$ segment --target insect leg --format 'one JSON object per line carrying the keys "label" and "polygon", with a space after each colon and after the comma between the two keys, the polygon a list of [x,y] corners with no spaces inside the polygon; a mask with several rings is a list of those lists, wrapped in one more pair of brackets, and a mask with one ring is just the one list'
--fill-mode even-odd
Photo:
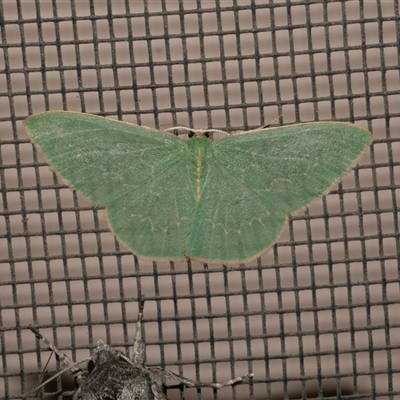
{"label": "insect leg", "polygon": [[231,379],[225,382],[219,383],[209,383],[194,381],[176,374],[171,371],[166,371],[156,368],[150,368],[151,373],[161,375],[164,381],[170,379],[178,382],[183,384],[188,387],[194,387],[198,388],[203,387],[208,387],[216,389],[219,389],[223,387],[230,386],[240,383],[253,377],[255,374],[249,374]]}

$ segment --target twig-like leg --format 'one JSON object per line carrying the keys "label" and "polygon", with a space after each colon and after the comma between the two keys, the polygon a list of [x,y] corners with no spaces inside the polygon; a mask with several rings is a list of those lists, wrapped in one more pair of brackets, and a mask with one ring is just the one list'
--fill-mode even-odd
{"label": "twig-like leg", "polygon": [[206,387],[217,389],[228,386],[232,386],[254,377],[254,374],[249,374],[231,379],[225,382],[219,383],[210,383],[194,381],[176,374],[171,371],[167,371],[157,368],[149,368],[149,372],[150,370],[152,374],[161,375],[164,381],[168,379],[181,383],[188,387],[193,387],[197,388]]}
{"label": "twig-like leg", "polygon": [[[220,383],[207,383],[194,381],[178,375],[170,371],[166,371],[159,368],[146,368],[150,375],[159,379],[163,382],[169,379],[183,384],[189,387],[208,387],[218,389],[228,386],[232,386],[245,380],[252,378],[255,374],[249,374],[228,380],[228,381]],[[136,335],[133,350],[132,360],[134,364],[144,365],[145,349],[145,343],[142,337],[142,322],[144,303],[144,298],[142,298],[139,303],[139,311],[136,329]]]}

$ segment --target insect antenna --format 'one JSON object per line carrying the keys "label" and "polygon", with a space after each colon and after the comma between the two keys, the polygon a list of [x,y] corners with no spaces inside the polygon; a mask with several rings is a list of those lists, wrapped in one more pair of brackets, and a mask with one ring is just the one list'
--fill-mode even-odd
{"label": "insect antenna", "polygon": [[51,358],[54,353],[54,351],[52,351],[52,352],[48,358],[48,359],[40,375],[35,383],[33,387],[28,393],[23,396],[22,400],[26,400],[28,398],[36,391],[41,387],[44,385],[40,385],[47,371],[47,368],[49,364]]}
{"label": "insect antenna", "polygon": [[132,353],[132,362],[139,365],[143,366],[145,359],[145,343],[142,336],[142,322],[145,298],[141,297],[138,303],[138,315],[136,323],[136,333]]}
{"label": "insect antenna", "polygon": [[[35,392],[65,372],[69,372],[71,375],[75,375],[78,380],[85,374],[83,370],[78,367],[79,364],[90,361],[91,358],[75,362],[71,359],[64,353],[59,350],[46,338],[33,326],[29,325],[28,327],[35,335],[39,340],[43,341],[52,352],[43,370],[33,388],[26,394],[24,396],[21,400],[26,400]],[[48,366],[52,354],[56,354],[60,362],[63,367],[63,369],[59,371],[43,382],[41,382]]]}

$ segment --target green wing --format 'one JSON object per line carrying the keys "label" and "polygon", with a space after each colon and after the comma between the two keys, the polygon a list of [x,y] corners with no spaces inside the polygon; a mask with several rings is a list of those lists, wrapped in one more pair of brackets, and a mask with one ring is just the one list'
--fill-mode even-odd
{"label": "green wing", "polygon": [[230,136],[214,144],[213,155],[208,162],[211,166],[194,217],[193,227],[188,243],[188,253],[192,258],[227,263],[247,261],[259,255],[275,243],[284,228],[288,216],[294,212],[309,205],[312,201],[328,192],[341,178],[345,172],[352,168],[371,142],[371,136],[369,132],[352,124],[327,122],[294,125],[280,128],[258,130]]}
{"label": "green wing", "polygon": [[194,199],[186,163],[187,147],[186,143],[169,134],[152,129],[86,114],[66,112],[46,112],[29,117],[25,123],[32,140],[43,153],[50,164],[72,188],[76,188],[88,199],[96,205],[105,206],[109,223],[116,236],[121,240],[137,255],[154,259],[185,259],[184,246],[190,227],[190,221],[194,208]]}
{"label": "green wing", "polygon": [[276,241],[284,227],[287,219],[287,215],[234,176],[222,165],[215,159],[208,159],[208,173],[201,193],[201,197],[194,214],[192,227],[187,246],[187,253],[190,258],[211,262],[225,263],[244,262],[257,256]]}
{"label": "green wing", "polygon": [[78,190],[88,199],[97,205],[105,206],[120,197],[168,169],[182,159],[182,155],[186,150],[186,144],[170,134],[152,129],[87,114],[68,112],[46,112],[28,117],[25,124],[32,140],[43,153],[50,165],[61,175],[68,185]]}
{"label": "green wing", "polygon": [[312,201],[325,194],[336,185],[343,175],[353,167],[371,142],[371,134],[366,130],[349,123],[321,122],[323,123],[308,123],[282,127],[251,131],[241,134],[234,135],[215,143],[215,157],[221,165],[225,167],[233,177],[237,179],[284,212],[290,214],[309,205]]}
{"label": "green wing", "polygon": [[183,162],[178,162],[163,173],[157,176],[139,188],[112,202],[107,208],[107,214],[110,225],[118,238],[122,241],[137,255],[154,260],[182,260],[186,258],[185,245],[190,230],[192,217],[195,206],[195,202],[187,168]]}

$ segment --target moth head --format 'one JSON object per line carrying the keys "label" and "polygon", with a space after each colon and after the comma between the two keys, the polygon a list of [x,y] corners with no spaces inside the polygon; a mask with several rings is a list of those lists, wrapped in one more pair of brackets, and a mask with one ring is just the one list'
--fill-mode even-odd
{"label": "moth head", "polygon": [[204,136],[209,139],[213,141],[217,141],[227,136],[228,134],[227,132],[217,129],[194,129],[183,126],[179,126],[175,127],[171,127],[164,130],[172,133],[179,138],[183,140],[188,140],[193,137],[198,136]]}
{"label": "moth head", "polygon": [[112,349],[109,345],[105,343],[101,340],[97,341],[97,346],[92,355],[92,359],[91,360],[94,367],[96,366],[112,360],[115,360],[119,358],[119,352],[116,351]]}

